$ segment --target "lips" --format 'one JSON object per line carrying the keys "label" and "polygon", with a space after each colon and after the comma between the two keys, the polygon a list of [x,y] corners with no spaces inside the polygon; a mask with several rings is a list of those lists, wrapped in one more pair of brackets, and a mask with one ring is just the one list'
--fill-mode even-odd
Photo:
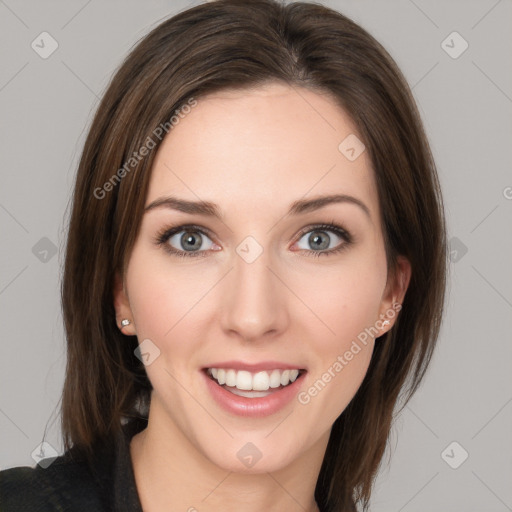
{"label": "lips", "polygon": [[207,388],[214,399],[224,410],[237,415],[259,417],[271,415],[277,412],[288,404],[298,392],[303,383],[303,377],[306,372],[305,368],[291,364],[273,361],[250,364],[234,361],[228,361],[220,363],[215,363],[203,369],[202,373],[206,381]]}
{"label": "lips", "polygon": [[225,368],[248,371],[254,373],[260,371],[266,370],[281,369],[286,370],[306,368],[302,365],[296,365],[280,361],[263,361],[256,363],[246,363],[241,361],[231,360],[226,361],[214,362],[204,367],[204,369],[211,368]]}

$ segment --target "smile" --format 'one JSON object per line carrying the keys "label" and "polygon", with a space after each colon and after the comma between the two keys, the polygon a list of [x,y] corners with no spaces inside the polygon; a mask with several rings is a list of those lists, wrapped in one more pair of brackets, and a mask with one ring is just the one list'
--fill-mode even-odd
{"label": "smile", "polygon": [[217,381],[219,385],[225,385],[240,391],[267,391],[269,388],[274,389],[286,386],[295,381],[299,375],[300,369],[283,370],[277,369],[262,371],[255,373],[243,370],[239,370],[218,368],[209,368],[206,372],[210,375]]}
{"label": "smile", "polygon": [[202,370],[206,378],[206,383],[212,397],[222,408],[236,415],[261,417],[275,413],[287,405],[298,392],[303,380],[303,375],[307,373],[305,369],[293,368],[282,369],[278,368],[272,368],[256,371],[243,370],[226,367],[209,367]]}

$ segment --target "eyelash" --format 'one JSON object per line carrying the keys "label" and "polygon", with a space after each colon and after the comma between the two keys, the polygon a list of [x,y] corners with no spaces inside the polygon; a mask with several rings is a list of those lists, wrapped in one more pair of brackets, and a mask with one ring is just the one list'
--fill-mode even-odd
{"label": "eyelash", "polygon": [[[167,228],[159,232],[156,236],[155,241],[156,245],[161,246],[170,254],[181,258],[194,257],[206,257],[208,251],[198,251],[192,252],[180,251],[175,249],[167,243],[170,237],[182,231],[197,232],[212,238],[208,230],[195,225],[178,225],[178,226]],[[353,243],[353,237],[347,230],[332,222],[328,224],[321,224],[309,226],[300,232],[298,236],[298,241],[307,233],[315,231],[331,231],[345,241],[335,249],[316,251],[303,249],[299,250],[305,252],[311,256],[316,257],[323,255],[332,255],[340,253]]]}

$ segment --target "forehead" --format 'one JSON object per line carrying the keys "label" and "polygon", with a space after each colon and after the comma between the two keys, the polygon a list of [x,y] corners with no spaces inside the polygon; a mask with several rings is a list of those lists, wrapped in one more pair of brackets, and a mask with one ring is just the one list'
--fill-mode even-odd
{"label": "forehead", "polygon": [[253,89],[225,90],[197,99],[197,105],[181,118],[164,139],[154,160],[146,204],[167,194],[194,201],[203,200],[218,203],[222,212],[238,214],[241,209],[261,217],[264,211],[275,216],[295,200],[314,195],[339,193],[353,195],[367,204],[374,220],[378,219],[378,202],[371,162],[365,150],[355,161],[350,161],[338,147],[348,136],[357,136],[356,127],[348,115],[326,94],[302,88],[274,83]]}

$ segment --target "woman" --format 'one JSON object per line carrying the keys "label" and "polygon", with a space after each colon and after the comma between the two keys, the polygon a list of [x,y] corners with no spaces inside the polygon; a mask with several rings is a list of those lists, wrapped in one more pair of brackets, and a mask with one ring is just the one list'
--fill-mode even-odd
{"label": "woman", "polygon": [[372,483],[384,452],[397,402],[403,407],[422,381],[440,329],[444,296],[446,259],[443,206],[435,167],[410,90],[390,56],[369,34],[338,12],[307,2],[284,5],[272,0],[220,0],[189,9],[160,24],[137,45],[114,76],[89,130],[77,175],[63,277],[62,300],[69,354],[62,400],[62,428],[66,452],[45,468],[14,468],[1,472],[2,510],[190,510],[346,511],[369,507]]}

